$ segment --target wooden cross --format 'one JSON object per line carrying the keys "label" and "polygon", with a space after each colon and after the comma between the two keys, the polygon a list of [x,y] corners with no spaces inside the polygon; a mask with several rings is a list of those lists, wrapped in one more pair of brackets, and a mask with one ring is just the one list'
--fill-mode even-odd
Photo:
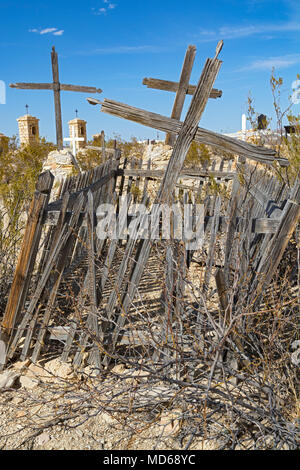
{"label": "wooden cross", "polygon": [[71,85],[67,84],[61,84],[59,81],[59,77],[58,56],[53,45],[51,55],[53,83],[20,83],[10,84],[10,87],[13,88],[31,90],[53,90],[54,96],[55,111],[56,131],[57,145],[59,149],[63,149],[62,113],[61,112],[61,108],[60,91],[71,91],[85,93],[101,93],[102,90],[94,87],[82,86]]}
{"label": "wooden cross", "polygon": [[[190,85],[189,83],[196,53],[196,47],[192,45],[189,45],[186,52],[179,83],[151,78],[144,78],[143,84],[150,88],[167,91],[177,92],[176,95],[171,116],[172,119],[180,120],[185,100],[186,94],[194,95],[197,86]],[[165,142],[168,145],[174,146],[175,140],[176,139],[175,135],[167,134]],[[222,91],[214,89],[213,88],[210,94],[210,98],[217,98],[222,96]]]}

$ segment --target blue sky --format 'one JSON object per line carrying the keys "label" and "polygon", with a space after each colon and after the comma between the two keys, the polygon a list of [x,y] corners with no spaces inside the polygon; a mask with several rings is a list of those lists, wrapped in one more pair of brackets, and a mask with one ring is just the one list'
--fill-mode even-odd
{"label": "blue sky", "polygon": [[[100,99],[105,97],[166,115],[170,115],[174,98],[174,93],[148,89],[141,84],[144,76],[178,81],[186,48],[190,43],[198,47],[191,82],[197,84],[205,59],[213,56],[218,40],[224,39],[224,47],[220,56],[223,62],[215,87],[223,90],[223,98],[216,100],[210,100],[201,121],[200,126],[220,132],[233,132],[241,128],[241,114],[246,111],[249,90],[255,100],[255,106],[258,112],[272,115],[272,97],[269,84],[272,66],[284,80],[282,100],[283,106],[287,104],[293,82],[300,71],[300,0],[219,0],[210,2],[197,0],[82,0],[42,2],[38,1],[12,1],[0,0],[0,42],[1,60],[0,79],[6,83],[6,104],[0,104],[0,133],[12,135],[17,133],[17,117],[25,114],[25,105],[29,104],[29,112],[40,119],[40,134],[53,142],[55,134],[53,94],[49,91],[28,91],[9,89],[8,84],[14,82],[51,82],[50,51],[54,44],[59,55],[60,79],[61,83],[95,86],[104,90],[101,95],[94,96]],[[127,139],[133,136],[140,138],[155,138],[158,134],[154,130],[98,112],[100,107],[92,107],[86,101],[87,95],[79,93],[61,92],[64,136],[68,136],[68,121],[75,117],[75,109],[79,110],[79,116],[87,121],[89,137],[103,129],[109,137],[116,133]],[[294,114],[300,114],[300,103],[293,108]],[[187,96],[185,111],[190,100]]]}

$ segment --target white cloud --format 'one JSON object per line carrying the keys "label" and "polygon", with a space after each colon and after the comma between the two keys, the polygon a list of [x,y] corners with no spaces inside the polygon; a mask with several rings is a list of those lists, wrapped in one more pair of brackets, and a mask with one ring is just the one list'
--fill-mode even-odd
{"label": "white cloud", "polygon": [[42,35],[45,34],[54,33],[57,29],[58,28],[47,28],[42,30],[38,33]]}
{"label": "white cloud", "polygon": [[113,3],[109,0],[102,0],[105,5],[105,7],[97,8],[92,8],[93,13],[96,15],[104,15],[109,11],[107,10],[112,10],[116,8],[117,6],[117,4]]}
{"label": "white cloud", "polygon": [[52,28],[36,29],[37,28],[32,29],[29,29],[29,32],[36,33],[42,35],[48,34],[52,34],[56,36],[61,36],[64,32],[64,30],[59,30],[58,28],[54,28],[50,27]]}
{"label": "white cloud", "polygon": [[257,25],[237,26],[239,27],[231,26],[223,26],[215,30],[200,30],[198,37],[200,42],[204,42],[211,41],[218,39],[235,39],[239,38],[252,36],[265,34],[285,32],[295,32],[300,31],[300,22],[286,22],[288,23],[276,24],[265,24]]}
{"label": "white cloud", "polygon": [[80,51],[75,54],[77,55],[90,55],[123,54],[127,54],[150,53],[158,53],[166,50],[165,48],[160,46],[142,45],[143,46],[115,46],[104,48],[98,48],[93,50],[85,51]]}
{"label": "white cloud", "polygon": [[300,54],[289,54],[284,56],[276,56],[257,60],[252,62],[250,65],[240,69],[241,71],[258,70],[270,70],[274,67],[276,69],[288,68],[289,67],[300,63]]}

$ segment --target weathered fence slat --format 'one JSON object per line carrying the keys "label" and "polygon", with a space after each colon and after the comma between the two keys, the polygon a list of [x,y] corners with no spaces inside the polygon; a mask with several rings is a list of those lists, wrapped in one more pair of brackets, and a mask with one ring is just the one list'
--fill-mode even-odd
{"label": "weathered fence slat", "polygon": [[26,329],[27,324],[30,320],[39,300],[41,295],[50,276],[53,268],[64,246],[73,232],[73,228],[79,216],[84,200],[84,195],[80,194],[76,203],[74,206],[74,211],[69,224],[65,224],[57,241],[53,250],[50,255],[42,275],[39,281],[35,291],[31,299],[28,307],[11,344],[8,354],[8,358],[11,358],[17,346],[19,340]]}
{"label": "weathered fence slat", "polygon": [[[4,316],[1,327],[1,333],[0,340],[4,343],[1,350],[6,349],[10,336],[19,318],[24,305],[34,267],[41,235],[42,227],[42,220],[43,214],[49,200],[54,178],[49,171],[40,175],[36,187],[36,191],[29,210],[28,219],[26,228],[20,253]],[[5,365],[6,357],[0,357],[0,369]]]}

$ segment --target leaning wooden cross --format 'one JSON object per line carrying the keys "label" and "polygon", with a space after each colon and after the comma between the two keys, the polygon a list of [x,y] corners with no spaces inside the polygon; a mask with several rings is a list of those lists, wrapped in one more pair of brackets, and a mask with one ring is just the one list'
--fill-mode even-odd
{"label": "leaning wooden cross", "polygon": [[[172,119],[180,120],[185,100],[186,94],[194,95],[197,87],[189,84],[196,53],[196,47],[192,45],[189,45],[185,57],[180,78],[179,83],[175,82],[150,78],[144,78],[143,84],[150,88],[167,91],[176,92],[176,95],[171,116]],[[174,146],[176,135],[167,133],[165,143],[168,145]],[[222,91],[214,89],[212,89],[209,98],[217,98],[222,96]]]}
{"label": "leaning wooden cross", "polygon": [[[277,159],[276,154],[273,150],[256,146],[209,131],[199,128],[198,124],[212,91],[212,87],[217,76],[221,65],[218,55],[223,45],[222,41],[218,44],[215,59],[207,59],[205,66],[193,96],[191,104],[184,122],[152,113],[106,99],[102,104],[101,111],[146,125],[163,131],[178,136],[157,196],[155,202],[158,205],[162,203],[170,203],[171,196],[183,166],[190,144],[194,140],[225,149],[237,154],[245,156],[259,162],[272,163],[277,160],[283,166],[289,165],[286,159]],[[107,366],[109,362],[109,356],[113,351],[122,334],[123,329],[131,303],[141,279],[146,264],[150,254],[152,243],[150,239],[142,240],[135,262],[130,274],[126,291],[121,299],[122,313],[117,319],[115,328],[106,344],[107,353],[104,362]],[[106,311],[107,318],[111,317],[112,313],[117,306],[117,295]],[[98,100],[89,99],[90,104],[99,104]],[[118,281],[123,282],[123,278]]]}
{"label": "leaning wooden cross", "polygon": [[54,96],[55,112],[57,145],[59,149],[63,149],[62,113],[61,112],[61,108],[60,91],[71,91],[85,93],[100,93],[103,91],[95,87],[81,86],[65,84],[61,84],[59,81],[59,77],[58,56],[56,52],[54,47],[52,48],[51,57],[52,67],[53,83],[20,83],[10,84],[10,87],[13,88],[31,90],[53,90]]}
{"label": "leaning wooden cross", "polygon": [[[217,46],[215,57],[207,60],[194,94],[185,120],[180,127],[178,132],[178,136],[155,202],[155,207],[159,207],[162,203],[170,203],[173,190],[176,184],[184,163],[189,148],[198,130],[198,125],[212,90],[213,85],[222,63],[218,58],[224,42],[220,41]],[[106,366],[109,361],[109,354],[114,351],[115,346],[122,334],[122,329],[124,325],[131,302],[134,297],[145,267],[149,258],[152,244],[151,240],[146,239],[139,242],[141,243],[135,263],[132,269],[125,294],[121,301],[122,309],[122,313],[117,320],[115,328],[110,337],[106,345],[108,354],[103,361]],[[110,312],[106,312],[108,319],[114,307],[117,296],[115,296],[114,305],[110,304]],[[119,272],[119,281],[122,281],[121,277]],[[155,212],[154,217],[158,215]]]}

